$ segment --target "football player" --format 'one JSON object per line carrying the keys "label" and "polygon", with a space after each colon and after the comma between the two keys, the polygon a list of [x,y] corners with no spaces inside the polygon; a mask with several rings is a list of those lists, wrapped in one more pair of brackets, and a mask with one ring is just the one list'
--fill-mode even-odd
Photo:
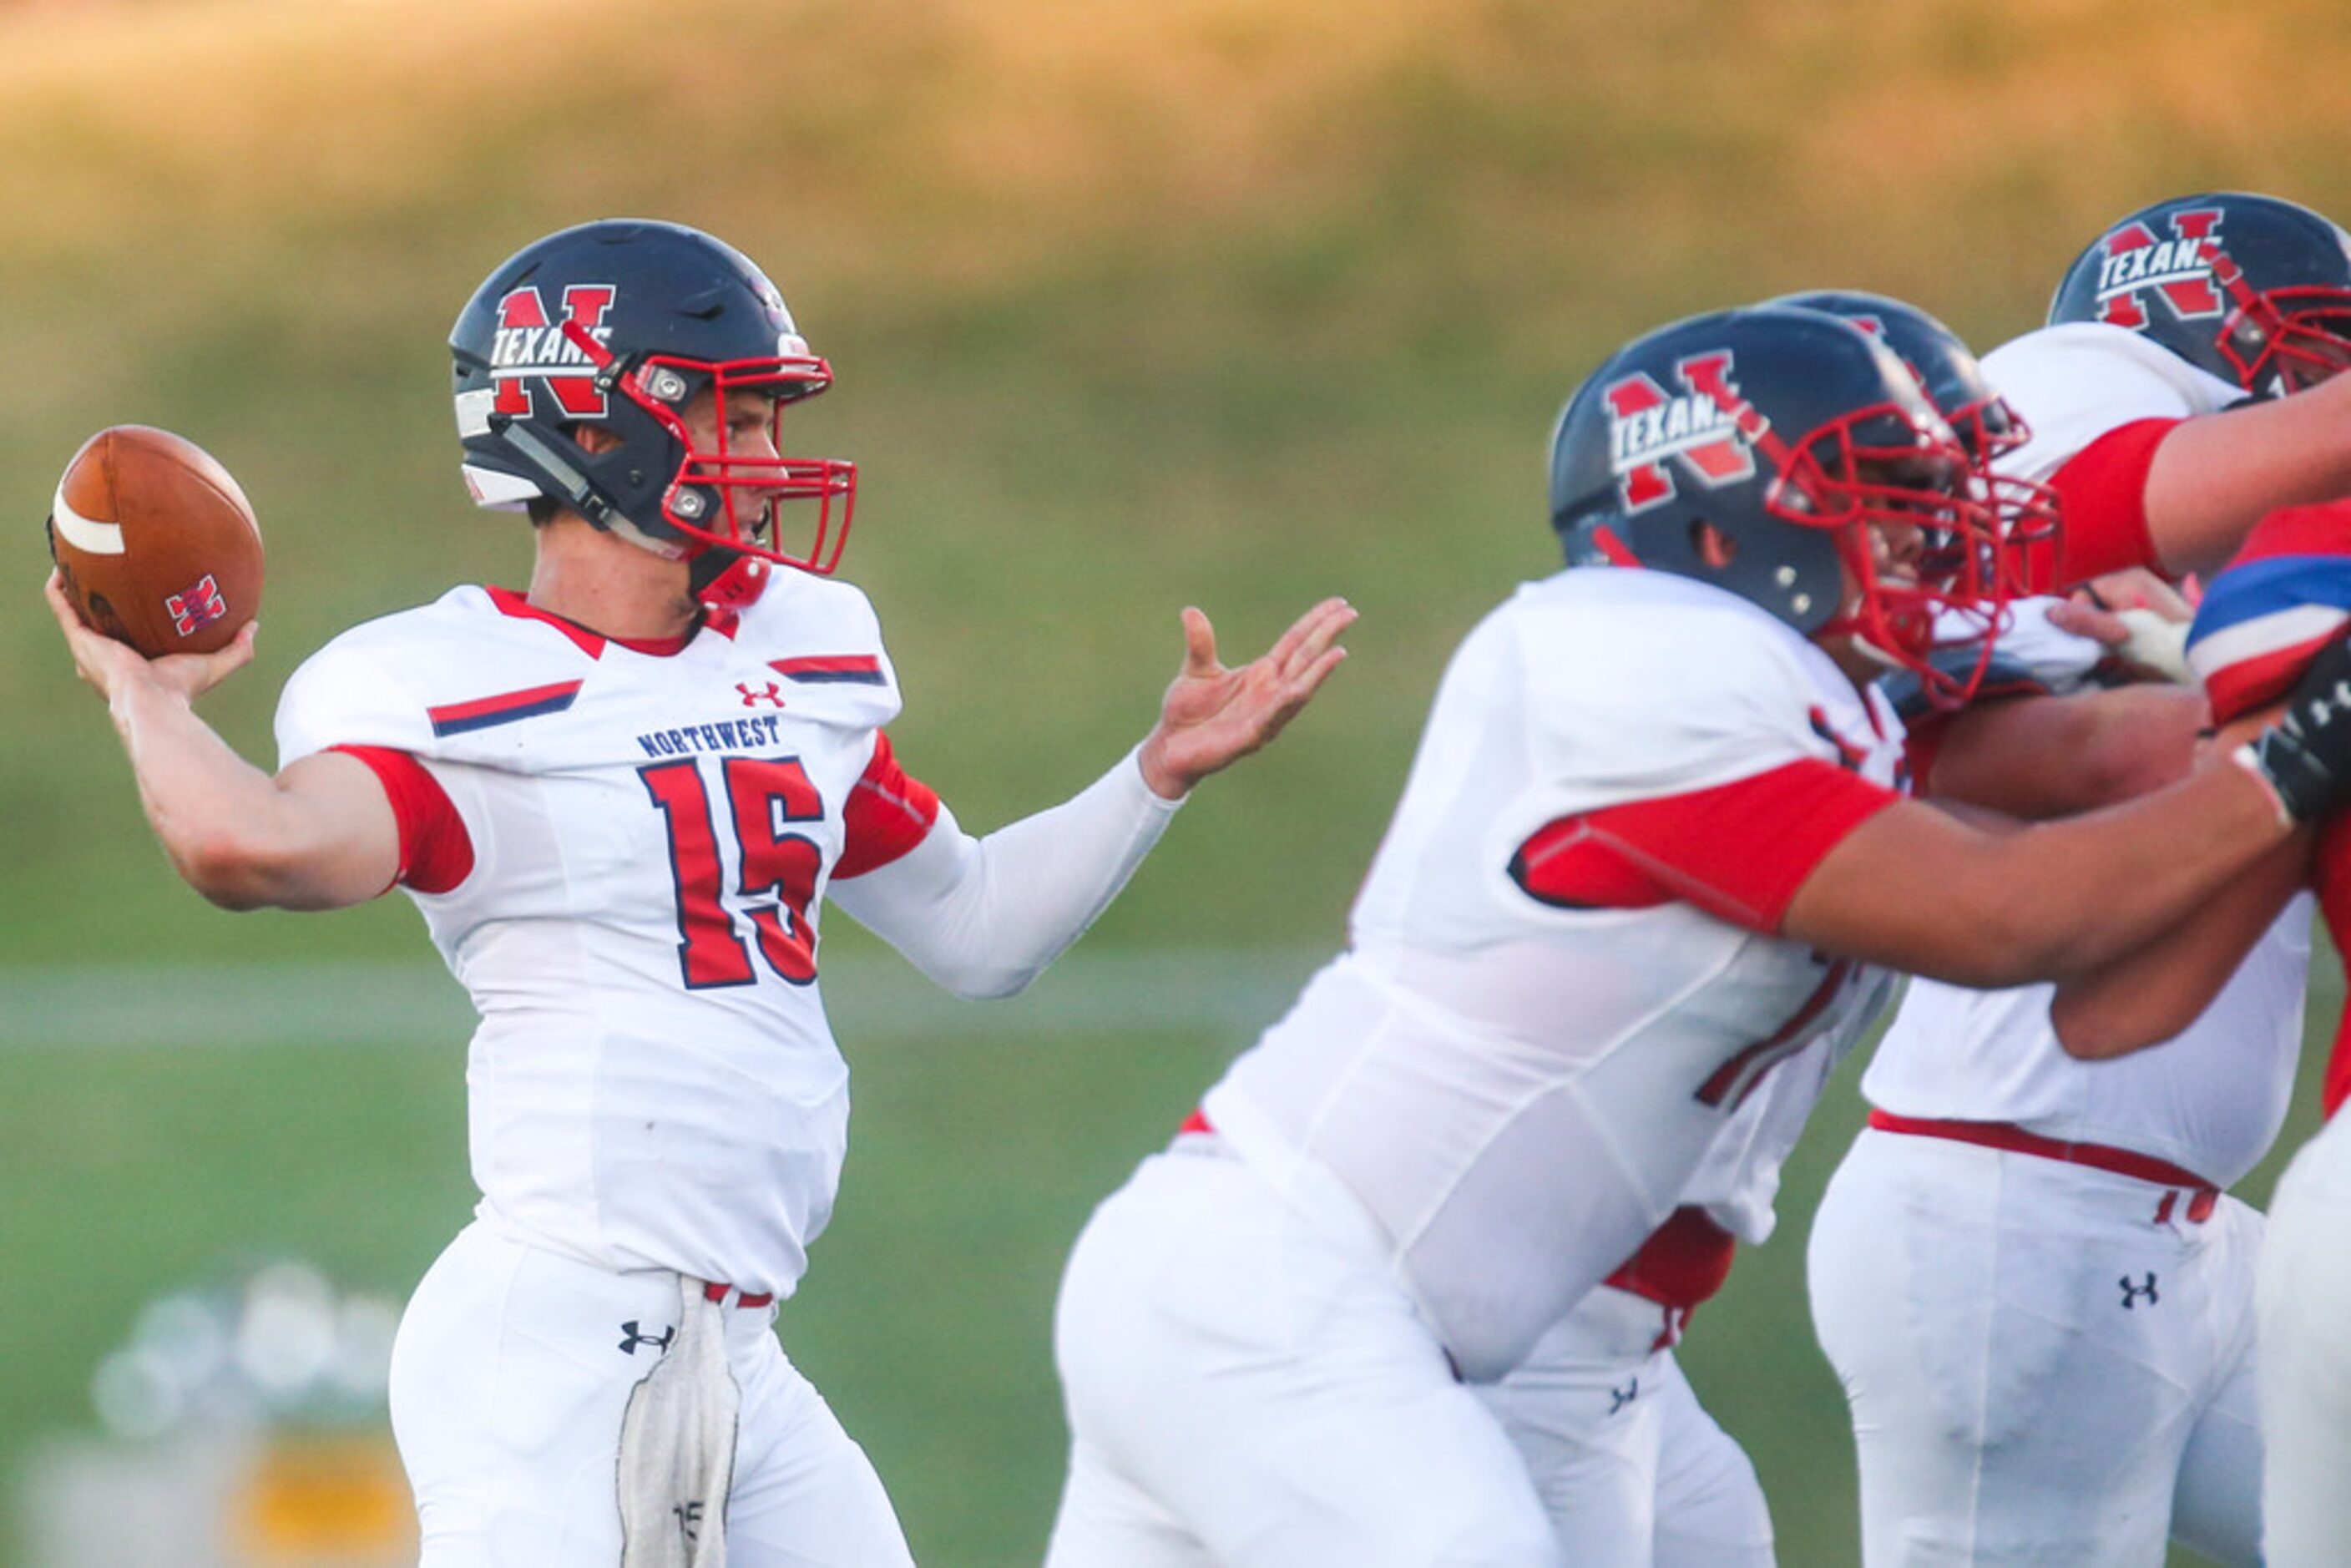
{"label": "football player", "polygon": [[[1725,1126],[1674,1215],[1625,1263],[1544,1333],[1525,1359],[1496,1383],[1476,1388],[1524,1456],[1562,1542],[1576,1557],[1634,1568],[1767,1568],[1774,1560],[1769,1509],[1744,1451],[1700,1406],[1674,1355],[1694,1312],[1727,1281],[1738,1239],[1760,1244],[1772,1231],[1779,1170],[1852,1034],[1829,1030],[1776,1069]],[[1949,425],[1980,476],[1989,453],[2012,446],[2022,430],[1986,384],[1971,352],[1938,321],[1905,303],[1867,294],[1819,292],[1771,301],[1774,305],[1826,310],[1862,325],[1893,350]],[[2016,486],[2011,531],[2036,536],[2053,525],[2053,505],[2046,495]]]}
{"label": "football player", "polygon": [[[2113,1065],[2075,1061],[2052,1019],[2053,988],[1980,990],[1916,980],[1861,1083],[1874,1110],[1816,1213],[1808,1260],[1815,1328],[1851,1404],[1859,1466],[1865,1562],[2157,1563],[2172,1536],[2222,1563],[2259,1561],[2261,1447],[2255,1416],[2252,1291],[2261,1216],[2225,1192],[2267,1153],[2283,1119],[2301,1042],[2310,909],[2305,898],[2278,911],[2301,866],[2289,850],[2229,894],[2244,940],[2217,947],[2225,989],[2174,1021],[2169,1049]],[[2265,196],[2180,197],[2128,215],[2092,243],[2064,277],[2046,327],[1987,355],[1984,370],[2031,425],[2032,437],[2000,460],[2016,481],[2046,480],[2064,496],[2068,555],[2123,534],[2137,512],[2165,567],[2199,567],[2271,507],[2350,486],[2340,434],[2298,422],[2341,401],[2351,382],[2327,380],[2351,358],[2351,259],[2341,231],[2314,213]],[[2122,770],[2082,767],[2081,740],[2116,711],[2071,696],[2021,647],[2023,678],[1958,718],[1931,719],[1918,752],[1925,788],[2032,817],[2080,809],[2187,774],[2204,708],[2194,692],[2151,688],[2123,712],[2146,744]],[[2149,1007],[2159,987],[2126,999]]]}
{"label": "football player", "polygon": [[[1769,1511],[1744,1452],[1698,1405],[1673,1353],[1695,1311],[1726,1282],[1738,1240],[1759,1245],[1773,1232],[1779,1173],[1851,1037],[1831,1032],[1781,1065],[1728,1123],[1671,1219],[1541,1339],[1524,1362],[1480,1393],[1524,1454],[1562,1542],[1577,1556],[1635,1568],[1767,1566],[1773,1559]],[[2022,443],[2028,434],[2019,415],[1993,392],[1966,344],[1935,318],[1900,300],[1851,290],[1805,292],[1768,303],[1824,311],[1861,325],[1893,350],[1954,430],[1979,479],[2004,507],[2011,543],[2042,545],[2055,529],[2057,500],[2049,487],[1997,473],[1991,465]],[[2064,627],[2065,599],[2032,599],[2008,604],[1995,658],[1978,636],[1937,657],[1985,695],[2077,685],[2116,655],[2107,643]],[[2153,762],[2187,750],[2188,728],[2175,722],[2144,722],[2145,695],[2132,691],[2096,697],[2101,722],[2081,725],[2066,765],[2087,780],[2148,777]],[[2172,691],[2160,697],[2161,710],[2202,711],[2194,697]],[[2126,631],[2105,627],[2112,643],[2127,643]]]}
{"label": "football player", "polygon": [[1054,1564],[1561,1563],[1568,1560],[1518,1449],[1468,1384],[1498,1379],[1675,1213],[1726,1126],[1779,1068],[1819,1039],[1860,1031],[1891,967],[1983,986],[2093,972],[2164,935],[2345,794],[2351,716],[2323,700],[2351,653],[2331,647],[2289,704],[2292,719],[2128,805],[2046,825],[1964,818],[1903,798],[1900,722],[1875,682],[1899,666],[1955,704],[1970,686],[1928,663],[1938,612],[1997,621],[2008,588],[1998,524],[1956,437],[1894,354],[1856,326],[1816,311],[1762,307],[1698,317],[1651,333],[1614,354],[1566,405],[1554,442],[1552,512],[1573,569],[1523,587],[1470,633],[1447,669],[1397,811],[1353,912],[1350,945],[1206,1096],[1199,1114],[1095,1212],[1071,1257],[1057,1312],[1056,1348],[1072,1432],[1071,1468],[1049,1560]]}
{"label": "football player", "polygon": [[462,311],[451,338],[465,476],[476,503],[530,514],[536,559],[526,591],[470,586],[345,632],[301,665],[280,699],[275,777],[243,761],[190,712],[190,700],[246,662],[251,633],[218,655],[147,661],[78,625],[51,583],[49,595],[81,674],[107,700],[152,825],[182,875],[226,907],[334,908],[402,887],[481,1015],[466,1071],[476,1216],[430,1270],[406,1311],[392,1361],[391,1406],[429,1563],[884,1564],[909,1561],[891,1504],[863,1454],[783,1353],[770,1324],[831,1212],[848,1117],[847,1077],[818,988],[820,908],[837,902],[946,988],[974,997],[1014,992],[1080,935],[1120,888],[1193,784],[1271,738],[1335,667],[1347,606],[1326,601],[1249,665],[1221,666],[1206,617],[1185,612],[1186,659],[1149,736],[1097,782],[1064,804],[977,839],[895,759],[885,731],[900,691],[867,599],[831,573],[851,517],[852,466],[779,454],[782,411],[831,385],[768,277],[710,235],[664,223],[611,220],[542,237],[497,267]]}

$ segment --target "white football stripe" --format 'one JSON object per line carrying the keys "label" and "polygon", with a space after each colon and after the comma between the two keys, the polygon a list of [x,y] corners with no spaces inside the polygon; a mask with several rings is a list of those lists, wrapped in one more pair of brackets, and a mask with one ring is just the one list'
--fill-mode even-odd
{"label": "white football stripe", "polygon": [[75,548],[90,554],[119,555],[125,553],[122,529],[119,524],[100,522],[82,517],[68,505],[61,483],[53,504],[52,520],[59,536]]}

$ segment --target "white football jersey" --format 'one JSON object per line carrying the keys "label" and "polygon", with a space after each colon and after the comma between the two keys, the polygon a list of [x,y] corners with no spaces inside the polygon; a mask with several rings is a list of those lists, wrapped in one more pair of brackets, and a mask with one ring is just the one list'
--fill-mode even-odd
{"label": "white football jersey", "polygon": [[[1863,1078],[1863,1094],[1882,1110],[1910,1117],[2011,1123],[2060,1141],[2098,1143],[2168,1160],[2224,1187],[2243,1177],[2268,1149],[2283,1122],[2300,1048],[2309,949],[2310,899],[2297,896],[2196,1023],[2172,1042],[2113,1061],[2082,1062],[2064,1053],[2047,1015],[2055,988],[2043,985],[1986,992],[1916,979]],[[2066,324],[2031,332],[1985,356],[1987,376],[2029,423],[2033,438],[2002,465],[2021,476],[2043,480],[2098,436],[2133,420],[2206,415],[2242,401],[2243,392],[2133,332],[2100,324]]]}
{"label": "white football jersey", "polygon": [[664,655],[638,652],[532,610],[511,594],[472,587],[346,632],[308,660],[285,688],[277,722],[283,762],[340,744],[393,747],[418,758],[453,802],[474,845],[473,871],[447,893],[412,893],[438,948],[481,1014],[467,1068],[471,1160],[487,1220],[605,1269],[662,1268],[758,1291],[789,1292],[831,1211],[845,1143],[848,1073],[827,1023],[814,962],[819,906],[849,838],[850,798],[901,701],[872,611],[853,586],[779,571],[758,603]]}
{"label": "white football jersey", "polygon": [[2027,333],[1989,352],[1980,362],[1988,382],[2022,416],[2031,433],[2030,440],[1998,462],[2001,472],[2043,482],[2093,441],[2123,424],[2148,418],[2179,419],[2214,413],[2245,400],[2243,390],[2199,368],[2135,331],[2099,323],[2064,323]]}
{"label": "white football jersey", "polygon": [[1471,633],[1447,667],[1398,810],[1353,911],[1350,945],[1204,1100],[1209,1122],[1277,1186],[1336,1173],[1392,1246],[1394,1268],[1467,1376],[1488,1381],[1513,1365],[1548,1326],[1627,1258],[1674,1208],[1723,1129],[1787,1059],[1818,1039],[1859,1030],[1879,989],[1873,974],[1672,901],[1637,908],[1570,908],[1531,898],[1510,875],[1514,852],[1562,817],[1727,785],[1807,758],[1843,764],[1889,788],[1900,770],[1900,722],[1876,693],[1865,697],[1816,647],[1753,605],[1712,587],[1659,572],[1580,568],[1521,588]]}

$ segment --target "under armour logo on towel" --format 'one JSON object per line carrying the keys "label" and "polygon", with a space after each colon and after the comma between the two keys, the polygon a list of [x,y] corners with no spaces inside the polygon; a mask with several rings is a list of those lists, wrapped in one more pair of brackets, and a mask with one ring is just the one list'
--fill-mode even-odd
{"label": "under armour logo on towel", "polygon": [[1621,1388],[1612,1387],[1609,1391],[1612,1403],[1608,1414],[1613,1416],[1635,1399],[1638,1394],[1638,1380],[1635,1376]]}
{"label": "under armour logo on towel", "polygon": [[2118,1281],[2123,1296],[2121,1304],[2125,1311],[2133,1310],[2137,1300],[2144,1298],[2151,1307],[2159,1303],[2156,1274],[2152,1270],[2146,1272],[2144,1285],[2134,1285],[2126,1274]]}
{"label": "under armour logo on towel", "polygon": [[621,1324],[624,1336],[618,1347],[621,1351],[633,1355],[637,1345],[649,1344],[665,1352],[677,1332],[674,1325],[658,1335],[653,1335],[640,1333],[640,1320],[630,1320]]}

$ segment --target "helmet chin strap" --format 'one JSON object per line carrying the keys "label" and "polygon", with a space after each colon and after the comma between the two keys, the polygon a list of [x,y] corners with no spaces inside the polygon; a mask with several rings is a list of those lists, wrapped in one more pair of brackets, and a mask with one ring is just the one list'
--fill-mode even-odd
{"label": "helmet chin strap", "polygon": [[713,545],[691,557],[689,580],[695,601],[716,612],[741,612],[758,601],[765,591],[773,572],[768,561]]}

